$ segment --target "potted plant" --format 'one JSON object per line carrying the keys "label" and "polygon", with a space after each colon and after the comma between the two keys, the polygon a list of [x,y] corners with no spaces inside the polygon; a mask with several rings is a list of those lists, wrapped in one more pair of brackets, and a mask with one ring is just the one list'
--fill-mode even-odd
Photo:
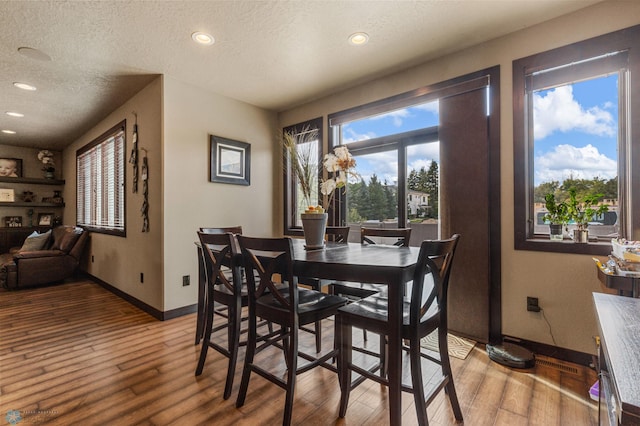
{"label": "potted plant", "polygon": [[52,152],[48,150],[41,150],[38,154],[37,159],[41,161],[43,165],[42,169],[45,173],[45,178],[50,179],[54,178],[55,169],[55,165]]}
{"label": "potted plant", "polygon": [[549,193],[545,195],[545,205],[547,212],[544,216],[544,221],[549,222],[550,230],[550,240],[563,240],[563,229],[568,223],[570,219],[569,214],[569,208],[566,202],[557,202],[553,193]]}
{"label": "potted plant", "polygon": [[575,222],[577,228],[573,230],[574,238],[574,242],[583,243],[588,242],[588,229],[589,223],[595,219],[595,217],[603,214],[608,211],[608,206],[604,204],[599,204],[604,194],[594,194],[585,196],[582,200],[578,199],[575,188],[571,188],[569,191],[568,211],[570,219]]}
{"label": "potted plant", "polygon": [[324,247],[324,237],[328,215],[326,211],[333,200],[336,189],[345,188],[349,176],[358,176],[353,169],[356,164],[347,147],[343,146],[336,147],[333,153],[325,154],[323,164],[328,176],[327,180],[322,180],[319,191],[325,196],[323,204],[314,205],[312,201],[313,188],[317,185],[317,156],[313,149],[314,145],[306,142],[317,140],[317,130],[304,129],[300,134],[296,134],[285,132],[283,136],[285,163],[289,162],[291,169],[299,184],[299,189],[304,202],[304,212],[301,216],[307,249],[316,249]]}

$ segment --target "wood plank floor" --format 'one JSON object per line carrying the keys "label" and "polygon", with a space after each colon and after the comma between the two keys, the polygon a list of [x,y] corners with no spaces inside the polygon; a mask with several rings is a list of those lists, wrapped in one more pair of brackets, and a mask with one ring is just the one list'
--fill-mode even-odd
{"label": "wood plank floor", "polygon": [[[281,425],[284,391],[256,375],[252,376],[246,404],[240,410],[234,407],[240,377],[237,373],[232,397],[226,401],[222,399],[227,359],[210,350],[203,376],[193,376],[200,348],[194,345],[195,313],[161,323],[91,281],[81,281],[31,290],[0,291],[0,416],[20,414],[23,424],[71,425]],[[550,365],[538,365],[530,371],[511,370],[490,361],[482,345],[477,345],[466,360],[452,359],[455,382],[466,425],[597,425],[597,406],[588,398],[588,389],[596,379],[595,372],[587,368],[550,359]],[[328,370],[317,368],[298,377],[293,424],[304,425],[388,425],[386,388],[367,381],[352,392],[346,419],[337,418],[339,391],[336,375]],[[442,392],[427,410],[431,425],[455,425],[448,402]],[[403,424],[417,424],[411,395],[406,393],[403,397]],[[329,347],[333,323],[325,320],[324,347]],[[312,345],[310,336],[304,344]]]}

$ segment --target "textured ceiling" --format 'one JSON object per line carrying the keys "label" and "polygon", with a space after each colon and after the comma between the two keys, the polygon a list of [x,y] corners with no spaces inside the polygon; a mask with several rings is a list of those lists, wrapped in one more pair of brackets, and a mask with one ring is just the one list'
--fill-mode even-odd
{"label": "textured ceiling", "polygon": [[[543,0],[299,1],[0,1],[0,128],[17,131],[15,135],[0,134],[0,144],[59,149],[72,142],[160,74],[190,83],[203,89],[274,111],[280,111],[348,87],[591,5],[601,0]],[[213,46],[197,46],[189,36],[194,31],[210,32],[217,40]],[[357,48],[347,43],[347,37],[358,30],[370,34],[369,44]],[[20,47],[35,48],[51,56],[51,62],[34,59],[18,53]],[[39,88],[36,92],[26,92],[12,87],[15,81],[27,82]],[[4,111],[16,111],[26,114],[24,118],[8,117]]]}

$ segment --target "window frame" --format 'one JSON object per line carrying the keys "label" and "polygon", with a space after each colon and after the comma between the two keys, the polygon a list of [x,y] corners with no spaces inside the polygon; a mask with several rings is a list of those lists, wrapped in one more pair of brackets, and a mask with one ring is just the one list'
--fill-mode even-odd
{"label": "window frame", "polygon": [[[284,146],[281,143],[283,166],[283,213],[284,235],[297,236],[304,236],[302,226],[296,226],[295,217],[296,213],[294,208],[297,204],[297,194],[295,190],[296,186],[288,158],[284,150]],[[301,133],[304,129],[318,132],[318,185],[317,190],[320,197],[320,184],[322,177],[322,161],[324,153],[323,148],[323,117],[312,119],[282,128],[282,135],[286,132]]]}
{"label": "window frame", "polygon": [[[585,60],[604,56],[610,53],[627,51],[627,71],[620,73],[621,84],[626,85],[627,91],[621,99],[619,111],[619,138],[618,171],[619,193],[618,200],[621,224],[620,238],[636,239],[640,237],[640,215],[631,212],[640,212],[640,196],[633,197],[633,189],[640,190],[640,139],[631,133],[631,129],[640,127],[640,117],[633,116],[632,111],[640,111],[640,90],[638,86],[640,80],[640,25],[546,51],[513,61],[514,185],[514,245],[516,250],[525,250],[600,255],[610,254],[611,247],[610,242],[601,241],[576,244],[571,241],[553,241],[541,236],[532,235],[532,223],[535,219],[533,209],[533,136],[529,129],[527,76],[533,73],[570,65],[576,65],[573,81],[601,75],[603,61],[583,66]],[[556,73],[566,72],[561,69]],[[639,81],[634,84],[634,79]]]}
{"label": "window frame", "polygon": [[[112,235],[126,237],[126,128],[126,119],[105,132],[97,138],[80,148],[76,152],[76,224],[92,232]],[[85,224],[80,216],[81,212],[85,210],[84,205],[84,197],[82,197],[80,181],[81,167],[79,163],[83,155],[101,145],[109,143],[113,139],[115,144],[115,138],[122,132],[122,148],[121,153],[114,153],[116,164],[114,170],[115,175],[121,174],[121,176],[114,178],[114,183],[120,187],[115,192],[115,198],[121,200],[122,206],[121,218],[119,218],[122,223],[122,227],[109,227],[95,223]],[[99,176],[91,176],[93,182],[98,180]],[[98,220],[99,216],[97,215],[93,219]],[[88,208],[94,208],[93,205]]]}

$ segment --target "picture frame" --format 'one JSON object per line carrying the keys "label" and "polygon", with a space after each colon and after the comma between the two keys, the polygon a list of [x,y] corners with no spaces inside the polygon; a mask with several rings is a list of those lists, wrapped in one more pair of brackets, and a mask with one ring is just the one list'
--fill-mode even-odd
{"label": "picture frame", "polygon": [[0,188],[0,203],[3,202],[15,202],[15,193],[14,189],[10,188]]}
{"label": "picture frame", "polygon": [[11,177],[16,178],[23,177],[23,170],[22,159],[6,157],[0,157],[0,177]]}
{"label": "picture frame", "polygon": [[5,219],[5,227],[15,228],[16,227],[22,227],[22,216],[6,216]]}
{"label": "picture frame", "polygon": [[53,224],[53,220],[54,214],[52,213],[39,213],[38,216],[38,226],[52,226]]}
{"label": "picture frame", "polygon": [[210,135],[210,181],[213,182],[250,186],[250,168],[251,144],[213,135]]}

